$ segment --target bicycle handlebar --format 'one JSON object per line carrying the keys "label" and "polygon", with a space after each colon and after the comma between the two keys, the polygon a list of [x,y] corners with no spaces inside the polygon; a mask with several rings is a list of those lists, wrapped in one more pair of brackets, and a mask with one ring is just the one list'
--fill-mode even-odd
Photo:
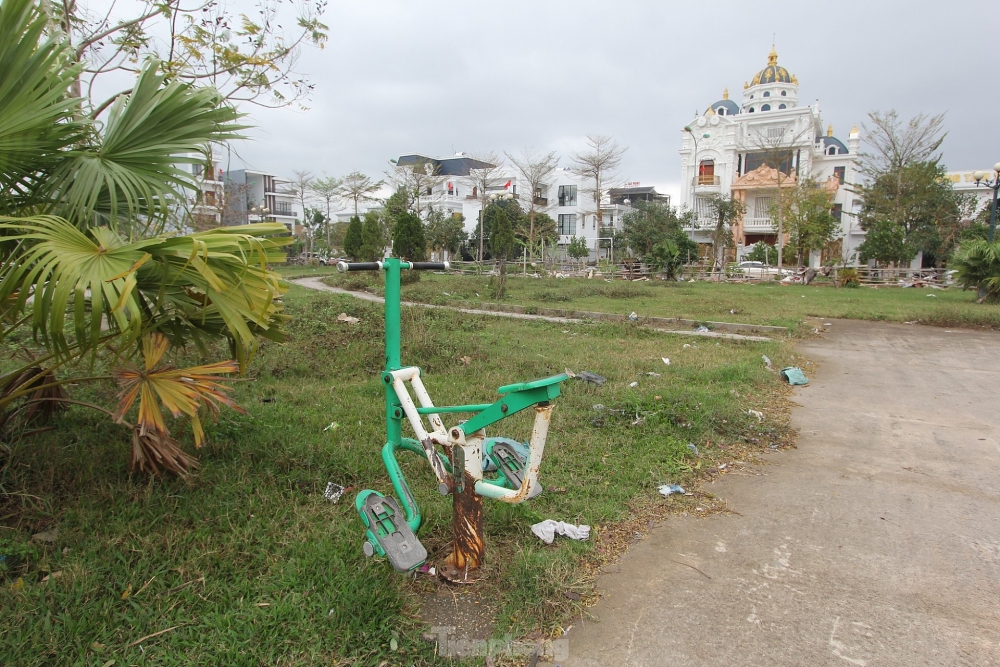
{"label": "bicycle handlebar", "polygon": [[[383,267],[382,262],[338,262],[337,267],[338,272],[359,271],[380,271]],[[401,268],[412,270],[450,270],[450,262],[403,262]]]}

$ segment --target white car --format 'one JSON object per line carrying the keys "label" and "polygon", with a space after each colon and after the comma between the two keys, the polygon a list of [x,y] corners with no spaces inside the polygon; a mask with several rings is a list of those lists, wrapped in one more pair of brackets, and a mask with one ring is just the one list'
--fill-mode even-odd
{"label": "white car", "polygon": [[773,266],[767,265],[759,261],[744,261],[736,265],[735,269],[735,273],[751,279],[762,279],[766,276],[790,276],[792,272],[786,269],[779,269]]}

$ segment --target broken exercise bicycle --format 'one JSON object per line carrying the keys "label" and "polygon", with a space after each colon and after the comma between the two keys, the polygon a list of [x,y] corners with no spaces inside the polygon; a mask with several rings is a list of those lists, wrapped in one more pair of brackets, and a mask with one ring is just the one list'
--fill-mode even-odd
{"label": "broken exercise bicycle", "polygon": [[[551,401],[560,395],[560,384],[569,377],[566,373],[529,382],[511,384],[498,388],[499,399],[491,403],[435,407],[422,381],[420,368],[401,365],[400,280],[401,270],[448,270],[448,263],[408,262],[389,257],[380,262],[338,263],[338,271],[385,271],[385,368],[381,375],[386,397],[386,441],[381,454],[397,497],[386,496],[368,488],[356,496],[355,506],[365,527],[364,554],[385,556],[396,571],[409,572],[423,565],[428,553],[416,535],[421,523],[421,512],[397,461],[397,451],[408,451],[423,457],[429,464],[442,494],[453,496],[453,550],[439,567],[440,575],[452,581],[464,583],[475,581],[484,556],[483,497],[516,504],[537,496],[542,490],[537,477],[543,454],[552,411]],[[536,412],[529,442],[523,443],[505,437],[486,437],[485,428],[530,407]],[[471,417],[449,428],[444,425],[441,415],[466,414]],[[414,432],[415,439],[401,436],[404,417]],[[486,467],[497,470],[495,479],[484,478]]]}

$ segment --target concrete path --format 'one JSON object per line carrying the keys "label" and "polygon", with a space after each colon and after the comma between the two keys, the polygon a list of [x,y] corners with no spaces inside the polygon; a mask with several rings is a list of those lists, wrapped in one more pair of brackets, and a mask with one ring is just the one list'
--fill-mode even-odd
{"label": "concrete path", "polygon": [[[404,301],[400,303],[405,306],[452,310],[461,313],[526,320],[545,321],[564,324],[573,323],[580,323],[585,320],[574,318],[522,313],[476,309]],[[292,280],[291,282],[311,289],[347,295],[371,302],[383,303],[385,298],[365,292],[358,292],[332,286],[325,284],[319,276]],[[754,341],[771,341],[769,337],[711,331],[704,332],[692,331],[663,329],[655,327],[649,327],[664,333],[709,338]]]}
{"label": "concrete path", "polygon": [[603,666],[904,666],[1000,665],[1000,356],[1000,334],[915,326],[835,321],[825,339],[804,343],[801,350],[820,365],[810,385],[796,390],[793,423],[800,430],[799,449],[771,455],[759,475],[729,475],[706,489],[725,499],[738,514],[671,518],[629,552],[617,573],[602,576],[598,584],[605,596],[593,611],[601,620],[577,625],[569,634],[569,656],[563,667]]}

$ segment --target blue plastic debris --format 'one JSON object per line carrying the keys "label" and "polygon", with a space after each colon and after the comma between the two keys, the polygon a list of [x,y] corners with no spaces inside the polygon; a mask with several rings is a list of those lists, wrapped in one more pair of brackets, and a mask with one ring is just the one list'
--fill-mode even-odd
{"label": "blue plastic debris", "polygon": [[785,367],[780,372],[781,377],[787,381],[791,385],[804,385],[808,384],[808,380],[801,369],[797,367]]}
{"label": "blue plastic debris", "polygon": [[692,443],[687,443],[687,446],[692,453],[697,456],[701,455],[698,449],[697,446]]}
{"label": "blue plastic debris", "polygon": [[675,493],[681,494],[685,493],[684,489],[679,485],[673,484],[666,484],[659,487],[659,492],[665,497]]}

